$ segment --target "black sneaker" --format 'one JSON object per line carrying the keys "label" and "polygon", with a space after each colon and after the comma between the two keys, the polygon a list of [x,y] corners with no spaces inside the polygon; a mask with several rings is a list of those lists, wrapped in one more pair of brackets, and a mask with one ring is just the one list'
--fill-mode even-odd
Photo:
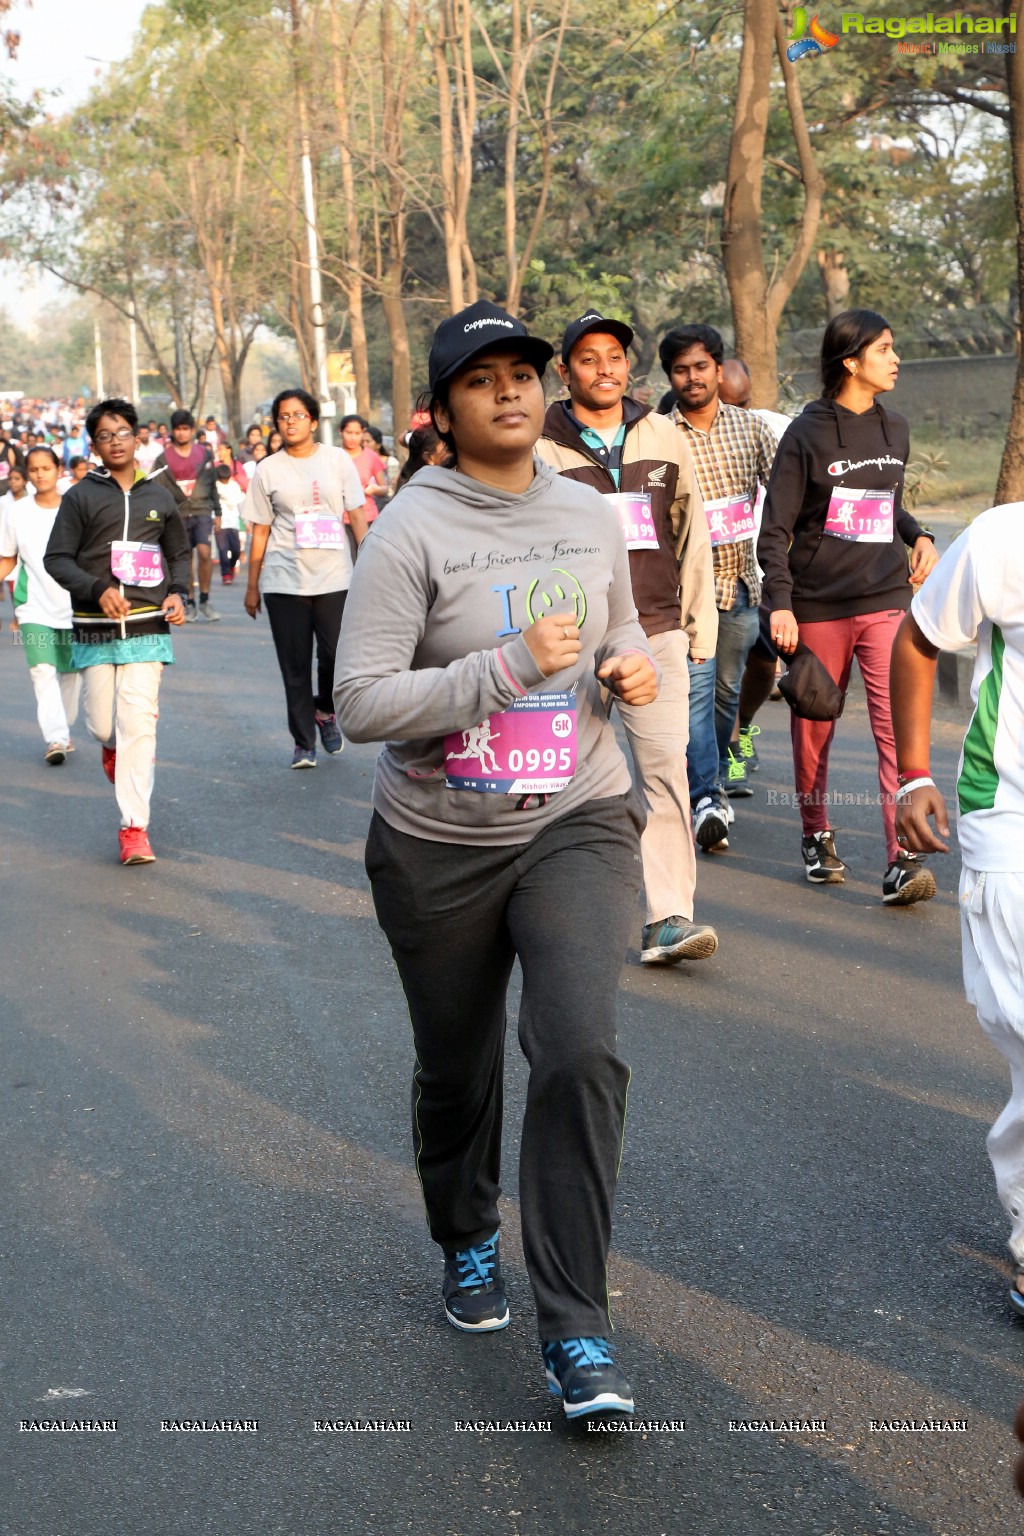
{"label": "black sneaker", "polygon": [[836,853],[833,829],[828,829],[805,837],[801,841],[801,851],[807,879],[813,883],[844,883],[846,867]]}
{"label": "black sneaker", "polygon": [[694,812],[693,832],[696,843],[705,852],[709,852],[727,840],[727,820],[718,801],[711,796],[706,796],[698,802]]}
{"label": "black sneaker", "polygon": [[723,785],[726,795],[730,798],[744,798],[753,796],[753,790],[748,781],[747,767],[742,757],[730,747],[728,750],[723,773]]}
{"label": "black sneaker", "polygon": [[446,1317],[453,1326],[463,1331],[496,1331],[509,1326],[509,1313],[499,1259],[499,1236],[496,1232],[492,1238],[469,1249],[444,1255],[443,1295]]}
{"label": "black sneaker", "polygon": [[634,1409],[632,1391],[623,1373],[614,1365],[610,1346],[605,1339],[592,1337],[543,1342],[542,1348],[549,1391],[562,1398],[564,1411],[569,1420],[598,1413],[615,1412],[633,1415]]}
{"label": "black sneaker", "polygon": [[916,854],[904,852],[888,868],[883,878],[883,904],[908,905],[931,899],[936,893],[936,884],[933,874],[925,866],[922,859]]}

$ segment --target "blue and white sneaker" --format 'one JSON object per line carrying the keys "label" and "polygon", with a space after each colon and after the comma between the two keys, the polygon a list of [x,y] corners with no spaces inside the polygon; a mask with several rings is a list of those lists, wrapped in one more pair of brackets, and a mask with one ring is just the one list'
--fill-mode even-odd
{"label": "blue and white sneaker", "polygon": [[443,1298],[447,1320],[455,1327],[463,1331],[496,1331],[509,1326],[509,1314],[499,1257],[499,1236],[496,1232],[492,1238],[471,1248],[444,1255]]}
{"label": "blue and white sneaker", "polygon": [[642,935],[641,964],[673,964],[679,961],[702,959],[714,954],[718,946],[717,934],[712,927],[694,922],[677,914],[644,926]]}
{"label": "blue and white sneaker", "polygon": [[544,1342],[542,1348],[548,1385],[552,1394],[561,1397],[565,1414],[570,1420],[598,1413],[615,1412],[633,1415],[634,1411],[632,1391],[624,1375],[613,1363],[611,1348],[606,1339],[590,1337]]}
{"label": "blue and white sneaker", "polygon": [[326,715],[316,712],[315,717],[315,722],[324,751],[329,755],[335,755],[341,753],[344,747],[344,739],[337,722],[337,716],[333,713]]}
{"label": "blue and white sneaker", "polygon": [[294,769],[312,769],[316,767],[316,748],[305,748],[297,744],[295,745],[290,767]]}

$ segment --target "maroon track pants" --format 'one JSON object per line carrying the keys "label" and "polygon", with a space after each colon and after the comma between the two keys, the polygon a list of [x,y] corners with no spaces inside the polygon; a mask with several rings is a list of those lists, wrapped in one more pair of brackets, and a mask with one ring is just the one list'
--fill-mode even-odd
{"label": "maroon track pants", "polygon": [[[853,658],[857,658],[866,689],[869,719],[877,750],[882,819],[888,861],[893,863],[899,852],[894,830],[897,770],[889,691],[890,659],[895,634],[903,618],[903,610],[891,610],[826,621],[799,624],[800,638],[815,653],[844,692],[848,687]],[[829,828],[827,793],[828,760],[836,723],[807,720],[791,715],[791,731],[796,791],[799,797],[804,836]]]}

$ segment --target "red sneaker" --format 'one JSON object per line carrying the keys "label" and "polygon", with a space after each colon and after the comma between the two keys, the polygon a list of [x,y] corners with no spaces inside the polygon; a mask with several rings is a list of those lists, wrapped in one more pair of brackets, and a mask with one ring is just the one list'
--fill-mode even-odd
{"label": "red sneaker", "polygon": [[141,864],[156,861],[149,841],[146,829],[140,827],[130,826],[119,830],[120,860],[123,865]]}
{"label": "red sneaker", "polygon": [[102,745],[101,750],[103,770],[109,781],[113,784],[115,780],[116,749],[106,747]]}

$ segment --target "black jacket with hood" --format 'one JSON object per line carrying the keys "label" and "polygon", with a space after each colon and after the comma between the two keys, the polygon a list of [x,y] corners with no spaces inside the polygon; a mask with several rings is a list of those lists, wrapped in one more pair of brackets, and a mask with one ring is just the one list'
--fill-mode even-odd
{"label": "black jacket with hood", "polygon": [[[877,400],[867,412],[856,414],[832,399],[820,399],[809,403],[781,437],[768,486],[756,556],[764,571],[764,603],[772,610],[792,610],[799,624],[907,608],[912,598],[906,549],[927,533],[902,506],[904,472],[909,450],[909,431],[905,417],[885,411]],[[824,534],[831,495],[836,488],[892,491],[894,499],[894,536],[889,544],[861,543]]]}
{"label": "black jacket with hood", "polygon": [[[191,570],[191,554],[187,533],[170,491],[160,476],[138,472],[132,489],[126,493],[106,469],[94,469],[64,494],[56,517],[43,561],[46,572],[72,595],[73,637],[78,642],[103,642],[127,636],[168,633],[168,625],[160,610],[168,594],[188,595]],[[158,586],[146,588],[119,583],[111,570],[111,545],[123,539],[161,546],[165,580]],[[104,590],[116,586],[131,604],[132,612],[125,620],[114,620],[104,615],[98,601]]]}

